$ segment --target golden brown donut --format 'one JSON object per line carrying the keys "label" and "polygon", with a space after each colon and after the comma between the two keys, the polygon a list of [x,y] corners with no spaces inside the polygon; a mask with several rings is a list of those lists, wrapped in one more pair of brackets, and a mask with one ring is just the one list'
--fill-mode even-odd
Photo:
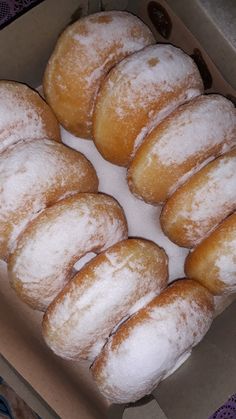
{"label": "golden brown donut", "polygon": [[66,29],[59,38],[54,51],[49,61],[45,72],[43,84],[46,99],[53,109],[61,124],[69,131],[78,136],[85,138],[92,138],[92,118],[95,99],[102,80],[112,67],[126,56],[150,44],[156,43],[150,30],[140,19],[129,13],[117,11],[106,11],[83,17]]}
{"label": "golden brown donut", "polygon": [[60,130],[59,125],[51,109],[38,93],[26,85],[18,82],[5,80],[0,80],[0,153],[4,151],[8,146],[17,142],[20,140],[37,139],[41,139],[45,138],[57,141],[60,141]]}
{"label": "golden brown donut", "polygon": [[135,155],[133,160],[130,165],[128,172],[128,181],[131,192],[148,203],[157,204],[165,202],[168,197],[195,172],[208,162],[213,159],[218,155],[228,151],[236,144],[236,111],[232,102],[220,95],[212,94],[210,95],[202,95],[181,106],[156,127],[151,132],[145,139]]}
{"label": "golden brown donut", "polygon": [[127,224],[123,211],[115,199],[109,196],[102,194],[81,193],[60,201],[45,210],[35,219],[29,225],[22,233],[18,241],[15,251],[10,255],[8,268],[11,286],[15,289],[19,297],[34,309],[44,311],[73,275],[73,267],[76,261],[89,252],[99,253],[115,243],[127,237]]}
{"label": "golden brown donut", "polygon": [[193,278],[209,289],[214,295],[230,294],[236,291],[236,212],[223,221],[219,226],[188,255],[185,264],[185,273],[191,278]]}
{"label": "golden brown donut", "polygon": [[15,244],[18,236],[25,228],[28,222],[32,220],[36,215],[46,207],[65,197],[78,192],[96,192],[98,187],[98,181],[95,170],[91,164],[83,155],[64,146],[63,144],[48,140],[43,139],[39,141],[32,140],[25,142],[19,142],[9,148],[0,155],[0,258],[7,259],[9,252],[13,250]]}
{"label": "golden brown donut", "polygon": [[69,359],[88,359],[92,361],[99,353],[112,330],[122,321],[147,303],[155,296],[159,294],[167,285],[168,270],[167,266],[168,262],[165,252],[152,242],[142,239],[129,239],[114,245],[104,252],[96,257],[81,270],[60,293],[48,308],[45,314],[43,322],[43,334],[47,344],[59,356]]}
{"label": "golden brown donut", "polygon": [[115,403],[133,402],[152,392],[159,382],[175,371],[186,359],[190,354],[193,347],[198,344],[210,327],[213,317],[214,310],[213,297],[207,289],[193,280],[178,280],[120,326],[116,332],[111,336],[91,367],[92,374],[101,392],[106,398]]}
{"label": "golden brown donut", "polygon": [[93,128],[95,145],[104,158],[113,163],[123,166],[127,166],[136,150],[148,132],[179,105],[200,94],[203,90],[203,84],[198,70],[192,59],[180,49],[168,44],[158,44],[153,46],[149,46],[125,59],[112,69],[104,81],[98,94],[94,114],[94,124]]}
{"label": "golden brown donut", "polygon": [[212,161],[196,173],[169,198],[163,208],[160,218],[161,225],[164,232],[171,240],[180,246],[187,247],[191,247],[195,246],[209,234],[222,220],[236,209],[236,149],[233,150]]}

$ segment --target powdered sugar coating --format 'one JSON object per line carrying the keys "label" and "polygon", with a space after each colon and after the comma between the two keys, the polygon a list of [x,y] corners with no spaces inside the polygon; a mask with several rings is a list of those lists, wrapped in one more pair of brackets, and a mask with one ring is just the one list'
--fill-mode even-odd
{"label": "powdered sugar coating", "polygon": [[236,291],[236,213],[233,213],[228,217],[204,240],[191,252],[189,254],[185,262],[185,271],[187,276],[195,279],[208,288],[212,294],[217,295],[229,294]]}
{"label": "powdered sugar coating", "polygon": [[40,97],[37,92],[34,91],[24,84],[14,82],[0,81],[0,154],[9,146],[21,140],[30,139],[39,139],[48,138],[52,140],[58,140],[60,137],[59,126],[52,112],[46,103]]}
{"label": "powdered sugar coating", "polygon": [[153,125],[158,123],[179,105],[200,94],[204,90],[199,72],[192,59],[181,50],[171,45],[158,44],[153,46],[149,46],[125,59],[113,68],[105,80],[99,92],[95,110],[94,127],[94,137],[96,145],[104,157],[116,164],[127,165],[131,157]]}
{"label": "powdered sugar coating", "polygon": [[[171,288],[177,286],[174,284],[148,304],[148,305],[120,327],[114,336],[111,336],[100,355],[92,367],[92,372],[100,390],[106,398],[115,403],[124,403],[137,400],[150,393],[158,384],[162,380],[172,372],[184,361],[191,351],[192,347],[199,343],[211,325],[213,312],[213,298],[203,287],[194,289],[188,293],[177,292],[172,298],[165,301],[164,296],[168,295]],[[190,282],[189,286],[193,288],[192,281],[185,279],[185,283]]]}
{"label": "powdered sugar coating", "polygon": [[121,208],[113,198],[100,194],[78,194],[57,203],[50,208],[45,209],[42,214],[38,216],[22,234],[19,240],[15,251],[11,256],[9,262],[9,271],[13,287],[20,290],[19,295],[34,308],[44,311],[50,303],[71,277],[73,265],[78,259],[89,251],[100,252],[115,243],[127,237],[127,230],[126,221]]}
{"label": "powdered sugar coating", "polygon": [[[202,235],[205,228],[205,224],[208,224],[208,218],[214,217],[214,214],[218,214],[222,217],[229,211],[233,209],[236,204],[236,156],[232,156],[232,159],[222,158],[221,160],[215,169],[208,173],[207,183],[199,187],[196,191],[192,200],[191,207],[189,210],[183,207],[180,215],[184,218],[189,219],[197,223],[200,230],[200,234]],[[218,199],[219,193],[220,190],[220,196]],[[201,233],[201,227],[203,231]]]}
{"label": "powdered sugar coating", "polygon": [[[109,82],[113,95],[117,97],[117,113],[121,120],[125,114],[124,103],[134,110],[137,108],[137,102],[145,107],[163,93],[173,92],[177,83],[181,83],[184,78],[188,77],[196,76],[197,72],[194,63],[190,57],[185,54],[182,50],[171,45],[157,44],[153,46],[148,46],[142,50],[125,59],[113,69],[111,75],[115,76],[115,81],[111,78]],[[121,86],[124,90],[129,87],[126,97],[118,94]],[[194,97],[193,86],[189,86],[191,93]],[[153,116],[152,108],[150,109],[149,117]],[[140,100],[140,92],[145,92]],[[201,86],[200,79],[198,79],[199,86]]]}
{"label": "powdered sugar coating", "polygon": [[236,290],[236,230],[235,232],[235,238],[228,243],[227,244],[227,253],[224,255],[222,255],[222,251],[218,253],[220,253],[215,263],[215,265],[218,269],[218,277],[222,282],[226,284],[226,290],[224,291],[231,292],[235,292]]}
{"label": "powdered sugar coating", "polygon": [[131,189],[134,193],[148,202],[157,203],[162,203],[181,185],[194,173],[217,156],[228,151],[236,145],[236,111],[232,103],[222,96],[214,94],[215,95],[202,95],[181,106],[152,131],[136,154],[130,166],[128,178]]}
{"label": "powdered sugar coating", "polygon": [[216,95],[206,95],[197,97],[196,99],[181,107],[182,112],[179,112],[177,116],[170,124],[167,132],[163,133],[160,139],[153,148],[152,153],[158,156],[161,161],[165,162],[166,165],[181,164],[194,155],[203,151],[220,143],[221,145],[221,152],[227,152],[229,148],[236,144],[236,110],[232,102],[222,96]]}
{"label": "powdered sugar coating", "polygon": [[57,298],[49,308],[46,313],[43,326],[44,334],[47,343],[56,354],[68,359],[89,359],[93,361],[103,346],[112,329],[132,313],[145,305],[167,285],[167,259],[163,251],[151,242],[139,239],[129,239],[111,247],[103,254],[96,258],[75,276],[67,287]]}
{"label": "powdered sugar coating", "polygon": [[47,99],[51,105],[63,126],[77,135],[87,138],[91,138],[92,120],[95,99],[102,80],[112,67],[126,56],[156,41],[149,28],[139,19],[130,13],[117,11],[106,11],[83,17],[66,29],[59,39],[54,52],[49,60],[44,79],[44,88]]}
{"label": "powdered sugar coating", "polygon": [[[167,235],[176,242],[187,247],[195,245],[214,229],[225,217],[235,210],[236,206],[236,148],[232,151],[227,153],[210,163],[197,173],[173,194],[164,207],[161,217],[162,226]],[[178,233],[174,232],[177,227]]]}
{"label": "powdered sugar coating", "polygon": [[[106,62],[111,61],[114,58],[115,52],[124,56],[133,52],[141,49],[146,45],[148,40],[154,43],[154,38],[150,30],[139,18],[132,14],[124,11],[106,11],[93,14],[80,19],[80,20],[69,28],[68,34],[74,38],[83,49],[84,53],[89,54],[90,64],[96,65],[96,71],[104,69]],[[108,54],[105,62],[99,62],[99,53],[108,48]],[[116,51],[112,51],[115,45]],[[74,58],[79,60],[79,56]],[[73,29],[77,27],[77,31]]]}
{"label": "powdered sugar coating", "polygon": [[[152,117],[151,118],[148,124],[144,127],[142,129],[135,139],[133,149],[131,156],[132,157],[134,157],[136,152],[149,132],[151,132],[154,127],[155,127],[178,107],[180,101],[176,100],[172,100],[162,109],[156,113],[155,113],[151,111],[149,113],[149,117]],[[184,101],[186,100],[190,100],[196,96],[196,90],[193,89],[189,89],[188,93],[187,93]]]}
{"label": "powdered sugar coating", "polygon": [[24,229],[29,221],[31,220],[48,205],[53,203],[64,197],[79,191],[90,191],[92,192],[97,190],[97,179],[95,171],[92,166],[83,155],[69,149],[63,145],[52,141],[44,139],[40,141],[31,140],[24,142],[19,142],[0,155],[0,161],[0,234],[0,257],[5,257],[13,248],[17,238]]}

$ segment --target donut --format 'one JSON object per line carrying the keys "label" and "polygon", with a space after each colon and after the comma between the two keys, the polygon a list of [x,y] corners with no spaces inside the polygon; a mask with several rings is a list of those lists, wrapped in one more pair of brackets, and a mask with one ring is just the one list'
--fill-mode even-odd
{"label": "donut", "polygon": [[45,138],[57,141],[61,141],[60,134],[60,130],[59,125],[51,109],[38,93],[26,85],[21,83],[5,80],[0,80],[0,153],[4,151],[8,146],[17,142],[20,140],[37,139],[41,139]]}
{"label": "donut", "polygon": [[222,96],[215,94],[198,96],[187,103],[180,106],[161,123],[154,128],[137,151],[130,165],[128,172],[128,182],[131,192],[148,203],[155,204],[160,204],[166,201],[169,196],[195,172],[208,162],[219,155],[228,151],[236,144],[236,111],[233,103]]}
{"label": "donut", "polygon": [[235,292],[236,292],[236,212],[223,221],[219,226],[188,255],[185,262],[185,273],[191,278],[193,278],[209,289],[212,294],[217,295],[229,294]]}
{"label": "donut", "polygon": [[98,187],[98,181],[96,173],[90,162],[81,154],[72,150],[57,142],[45,139],[39,141],[31,140],[24,142],[19,142],[10,147],[0,155],[0,259],[7,260],[9,253],[13,250],[19,235],[25,228],[28,222],[32,220],[35,216],[47,206],[51,205],[64,197],[77,192],[96,192]]}
{"label": "donut", "polygon": [[74,277],[54,300],[45,313],[43,324],[43,334],[46,342],[56,354],[64,358],[77,360],[84,359],[94,360],[104,345],[108,336],[120,322],[151,300],[154,296],[160,293],[167,285],[168,270],[167,265],[167,257],[164,251],[152,242],[142,239],[128,239],[114,245],[104,252],[96,257]]}
{"label": "donut", "polygon": [[38,217],[33,220],[20,236],[15,251],[9,256],[8,269],[11,286],[21,299],[34,309],[44,311],[64,286],[71,279],[75,262],[88,252],[94,252],[98,253],[115,243],[127,237],[127,225],[123,211],[117,202],[112,198],[103,194],[80,193],[60,201],[43,211]]}
{"label": "donut", "polygon": [[179,105],[200,94],[203,90],[203,84],[198,70],[192,59],[180,49],[170,45],[158,44],[146,47],[141,51],[137,52],[126,58],[112,69],[103,82],[96,101],[93,123],[93,134],[95,145],[104,158],[116,165],[127,166],[136,150],[148,132]]}
{"label": "donut", "polygon": [[109,70],[118,62],[128,55],[150,44],[155,43],[155,39],[147,26],[138,18],[127,12],[113,11],[106,11],[84,17],[68,27],[61,35],[51,56],[45,71],[43,84],[46,100],[51,106],[61,124],[74,135],[88,139],[92,137],[92,117],[96,95],[103,79]]}
{"label": "donut", "polygon": [[162,210],[160,218],[161,227],[168,238],[180,246],[187,247],[194,247],[210,233],[221,221],[236,209],[236,148],[231,151],[224,154],[208,164],[195,174],[168,199]]}
{"label": "donut", "polygon": [[213,297],[207,289],[193,280],[186,279],[177,281],[121,325],[109,339],[91,367],[91,372],[100,391],[107,399],[114,403],[134,402],[153,391],[159,382],[175,371],[186,359],[190,354],[193,347],[198,344],[210,327],[213,317],[214,310]]}

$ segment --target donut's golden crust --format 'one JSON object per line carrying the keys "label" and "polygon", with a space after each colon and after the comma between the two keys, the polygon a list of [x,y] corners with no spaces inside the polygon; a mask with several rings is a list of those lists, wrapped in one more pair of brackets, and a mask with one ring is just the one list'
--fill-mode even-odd
{"label": "donut's golden crust", "polygon": [[65,128],[77,136],[85,138],[91,138],[92,118],[95,98],[102,79],[111,68],[129,54],[155,42],[153,35],[147,26],[140,20],[128,12],[109,11],[95,14],[82,18],[67,28],[60,37],[46,68],[43,84],[46,98],[48,102],[52,107],[60,122]]}
{"label": "donut's golden crust", "polygon": [[59,124],[52,110],[36,91],[24,84],[12,81],[4,80],[0,80],[0,153],[9,146],[21,140],[36,139],[41,139],[46,138],[52,140],[61,141]]}
{"label": "donut's golden crust", "polygon": [[100,252],[114,243],[127,237],[127,223],[122,209],[114,198],[104,194],[79,193],[58,202],[49,208],[45,209],[37,218],[33,220],[20,236],[15,250],[10,256],[8,266],[11,284],[21,299],[28,303],[32,308],[44,311],[72,276],[74,263],[88,252]]}
{"label": "donut's golden crust", "polygon": [[123,166],[128,165],[134,152],[150,129],[159,122],[179,105],[200,94],[203,90],[202,81],[197,68],[189,56],[179,49],[169,45],[159,45],[149,46],[125,59],[113,68],[104,80],[97,97],[94,115],[94,122],[93,127],[95,144],[104,158],[115,164]]}
{"label": "donut's golden crust", "polygon": [[236,290],[236,214],[233,214],[225,220],[204,240],[190,253],[186,259],[185,266],[185,274],[198,281],[207,288],[215,295],[220,295],[235,292]]}
{"label": "donut's golden crust", "polygon": [[220,154],[229,150],[236,144],[236,111],[232,103],[221,95],[202,95],[181,106],[155,128],[147,136],[135,155],[130,165],[128,172],[128,181],[131,192],[148,203],[157,204],[165,202],[168,197],[196,171],[200,169],[199,165],[203,164],[207,161],[212,160]]}
{"label": "donut's golden crust", "polygon": [[223,219],[234,211],[236,207],[236,149],[233,150],[212,161],[196,173],[169,198],[163,208],[160,218],[161,227],[170,240],[181,246],[190,248],[195,246],[209,234]]}
{"label": "donut's golden crust", "polygon": [[36,141],[32,140],[27,142],[19,142],[8,149],[0,155],[0,175],[1,179],[0,190],[0,200],[1,204],[0,211],[0,258],[6,259],[14,246],[18,236],[25,228],[27,223],[35,217],[37,213],[56,202],[64,197],[77,192],[96,192],[98,187],[98,181],[96,173],[92,165],[82,154],[70,149],[62,144],[48,140]]}
{"label": "donut's golden crust", "polygon": [[[194,299],[197,299],[199,305],[199,309],[206,307],[212,314],[214,310],[213,300],[208,291],[194,280],[176,280],[175,284],[171,284],[168,288],[155,298],[145,307],[140,310],[136,314],[121,325],[112,337],[112,350],[114,350],[125,340],[129,333],[135,326],[145,322],[150,316],[152,310],[155,306],[162,307],[166,307],[170,304],[177,298],[185,298],[190,296]],[[93,375],[97,378],[99,375],[99,370],[101,370],[106,358],[106,347],[105,347],[93,364],[92,369]]]}
{"label": "donut's golden crust", "polygon": [[130,315],[132,310],[136,311],[135,304],[141,307],[150,300],[167,286],[168,266],[167,256],[164,251],[155,244],[149,241],[141,239],[129,239],[114,245],[91,261],[74,277],[49,306],[44,316],[43,327],[44,338],[53,351],[64,358],[75,359],[89,359],[93,361],[103,346],[110,333],[123,318]]}
{"label": "donut's golden crust", "polygon": [[[140,384],[140,380],[134,378],[133,387],[128,389],[124,389],[126,384],[121,382],[120,372],[116,370],[118,364],[124,369],[121,357],[122,350],[125,357],[127,355],[129,339],[133,336],[133,347],[134,353],[128,355],[130,361],[136,364],[136,357],[142,363],[142,358],[139,354],[140,349],[137,345],[140,343],[141,335],[138,331],[140,327],[145,334],[145,326],[148,330],[149,325],[153,323],[153,339],[155,334],[162,336],[164,348],[167,339],[171,342],[170,346],[171,350],[178,352],[181,340],[180,336],[183,329],[182,337],[186,340],[185,345],[191,345],[181,349],[188,350],[199,342],[209,328],[213,317],[214,309],[213,297],[207,289],[195,281],[187,279],[182,280],[178,280],[170,286],[132,317],[123,323],[110,338],[99,355],[95,360],[91,367],[92,374],[102,393],[110,400],[116,403],[134,401],[151,392],[164,376],[156,374],[152,383],[152,373],[150,369],[150,362],[148,365],[150,377],[145,376],[144,382]],[[176,332],[173,327],[174,323],[165,328],[163,322],[167,321],[170,312],[173,320],[174,313],[172,307],[176,307],[176,317],[179,321]],[[187,319],[188,313],[187,306],[191,313],[192,319],[195,329],[194,333]],[[160,317],[155,318],[155,309],[159,312],[162,308],[167,311],[162,311]],[[154,352],[158,353],[165,349],[158,347],[154,347]],[[120,381],[113,381],[114,376],[120,377]],[[165,370],[165,365],[160,365],[161,370]],[[153,341],[145,343],[148,345],[153,345]],[[120,363],[115,364],[118,357],[120,359]],[[136,365],[137,370],[144,365]],[[153,371],[158,367],[157,365],[153,365]],[[172,336],[172,332],[177,334]],[[190,336],[186,336],[189,331]],[[143,359],[144,364],[147,360]],[[157,342],[161,345],[161,341]]]}

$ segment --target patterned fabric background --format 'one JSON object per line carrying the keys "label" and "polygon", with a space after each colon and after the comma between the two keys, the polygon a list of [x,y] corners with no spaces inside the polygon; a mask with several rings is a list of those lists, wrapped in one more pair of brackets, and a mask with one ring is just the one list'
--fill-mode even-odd
{"label": "patterned fabric background", "polygon": [[209,419],[236,419],[236,394],[230,398],[227,403],[218,409]]}
{"label": "patterned fabric background", "polygon": [[38,4],[42,2],[44,0],[7,0],[3,1],[0,1],[0,29],[1,29],[8,24],[14,20],[19,16],[24,13],[31,8]]}
{"label": "patterned fabric background", "polygon": [[40,417],[17,395],[13,389],[6,384],[4,380],[0,376],[0,419],[40,419]]}

